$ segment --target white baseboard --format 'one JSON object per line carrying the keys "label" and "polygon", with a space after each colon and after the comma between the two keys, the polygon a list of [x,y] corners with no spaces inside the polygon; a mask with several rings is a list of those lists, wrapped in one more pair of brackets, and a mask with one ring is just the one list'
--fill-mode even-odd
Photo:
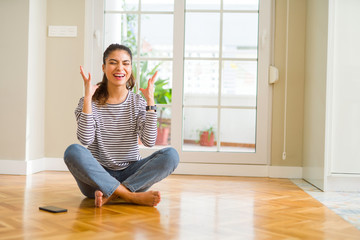
{"label": "white baseboard", "polygon": [[258,165],[247,165],[225,164],[214,164],[192,163],[180,163],[176,170],[175,170],[174,174],[198,175],[204,175],[227,176],[242,176],[263,177],[268,177],[267,172],[268,166]]}
{"label": "white baseboard", "polygon": [[204,175],[227,176],[239,176],[260,177],[283,178],[302,178],[302,167],[285,167],[277,166],[255,165],[247,165],[225,164],[213,164],[191,163],[180,163],[174,174]]}
{"label": "white baseboard", "polygon": [[[188,163],[180,163],[174,174],[197,175],[231,176],[265,177],[278,178],[302,178],[302,167],[285,167],[277,166],[255,165],[218,164]],[[69,171],[62,158],[43,158],[41,159],[27,161],[5,160],[0,160],[0,167],[1,165],[0,174],[28,175],[42,171]]]}
{"label": "white baseboard", "polygon": [[0,170],[0,174],[23,175],[27,175],[27,165],[26,161],[16,160],[0,160],[0,166],[1,166]]}
{"label": "white baseboard", "polygon": [[51,170],[52,171],[68,171],[68,170],[62,158],[42,158],[40,159],[32,160],[28,161],[16,160],[0,160],[0,174],[19,175],[28,175],[43,171]]}
{"label": "white baseboard", "polygon": [[325,188],[324,191],[334,191],[355,192],[360,192],[360,175],[354,174],[331,174],[331,175],[327,177],[327,180],[325,184]]}
{"label": "white baseboard", "polygon": [[63,159],[61,158],[46,158],[46,161],[45,170],[52,171],[68,171],[68,169]]}

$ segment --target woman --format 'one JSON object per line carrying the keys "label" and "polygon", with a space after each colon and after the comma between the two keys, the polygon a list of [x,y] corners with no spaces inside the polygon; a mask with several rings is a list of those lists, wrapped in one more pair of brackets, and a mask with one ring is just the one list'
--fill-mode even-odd
{"label": "woman", "polygon": [[131,91],[135,85],[135,81],[132,71],[132,54],[130,49],[123,45],[113,44],[104,51],[102,68],[104,73],[102,81],[95,86],[91,85],[91,75],[86,76],[81,66],[80,71],[84,82],[85,96],[81,98],[75,112],[77,123],[77,135],[80,142],[88,148],[78,144],[70,145],[65,151],[64,160],[75,179],[82,193],[89,198],[95,198],[95,206],[99,207],[113,199],[120,198],[128,202],[148,206],[156,206],[160,201],[160,193],[156,191],[146,191],[155,183],[170,175],[178,165],[179,157],[175,149],[171,148],[162,149],[147,157],[142,160],[139,153],[138,136],[144,145],[150,147],[155,144],[157,132],[157,121],[156,108],[154,100],[154,83],[157,72],[150,78],[146,89],[140,89],[144,96],[146,101],[139,95]]}

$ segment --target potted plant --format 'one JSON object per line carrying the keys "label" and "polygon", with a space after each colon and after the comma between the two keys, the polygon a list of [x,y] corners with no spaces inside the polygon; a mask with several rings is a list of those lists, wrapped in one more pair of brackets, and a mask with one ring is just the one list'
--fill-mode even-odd
{"label": "potted plant", "polygon": [[[171,119],[165,118],[164,116],[167,109],[163,107],[160,107],[159,110],[158,126],[157,133],[156,145],[168,145],[168,143],[170,132],[170,127]],[[158,79],[155,83],[155,92],[154,97],[156,105],[157,104],[169,104],[171,103],[172,93],[172,89],[163,88],[168,84],[168,79]]]}
{"label": "potted plant", "polygon": [[[168,143],[170,132],[170,125],[162,123],[161,124],[159,120],[158,124],[157,132],[156,145],[168,145]],[[158,119],[160,120],[162,119]]]}
{"label": "potted plant", "polygon": [[[157,134],[156,145],[168,145],[168,141],[170,133],[170,123],[171,123],[170,119],[164,117],[166,111],[166,107],[159,107],[158,109],[159,113]],[[162,79],[160,78],[155,81],[154,85],[155,89],[154,98],[156,104],[170,104],[172,97],[172,88],[166,88],[166,85],[168,85],[169,79]],[[147,88],[148,79],[152,77],[158,69],[162,62],[158,64],[150,70],[148,70],[148,62],[144,61],[141,65],[139,80],[140,80],[140,88]],[[135,65],[133,71],[135,79],[136,78],[137,70]]]}
{"label": "potted plant", "polygon": [[215,144],[214,140],[215,136],[213,129],[213,127],[209,127],[208,129],[201,131],[200,132],[200,141],[199,141],[201,146],[214,146]]}
{"label": "potted plant", "polygon": [[[166,88],[169,82],[169,79],[162,79],[159,77],[155,82],[155,88],[154,99],[156,104],[170,104],[172,96],[172,88]],[[126,15],[126,22],[127,26],[125,31],[122,34],[123,43],[129,47],[133,50],[133,55],[137,55],[138,48],[137,44],[136,35],[134,30],[136,21],[133,15]],[[167,110],[163,107],[158,108],[159,113],[158,126],[158,133],[156,143],[158,145],[167,145],[169,137],[171,120],[164,117],[166,111]],[[161,62],[149,70],[148,67],[148,61],[141,61],[139,75],[137,77],[138,71],[136,63],[133,66],[133,72],[135,79],[139,79],[140,84],[139,88],[147,88],[148,79],[152,77],[162,64]],[[148,56],[148,52],[143,51],[141,56]],[[125,1],[122,2],[125,8]]]}

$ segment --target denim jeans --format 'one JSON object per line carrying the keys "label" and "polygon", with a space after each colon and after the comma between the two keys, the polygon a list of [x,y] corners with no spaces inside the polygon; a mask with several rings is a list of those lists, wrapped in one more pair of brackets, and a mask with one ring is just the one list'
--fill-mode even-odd
{"label": "denim jeans", "polygon": [[152,185],[170,175],[176,168],[179,162],[179,156],[176,150],[170,147],[162,149],[145,158],[135,162],[131,162],[129,166],[125,169],[116,171],[105,168],[96,160],[88,149],[78,144],[71,144],[66,150],[64,154],[64,160],[68,168],[74,177],[82,193],[89,198],[94,198],[94,194],[96,190],[101,190],[106,197],[111,196],[119,185],[121,184],[132,192],[143,192],[150,188]]}

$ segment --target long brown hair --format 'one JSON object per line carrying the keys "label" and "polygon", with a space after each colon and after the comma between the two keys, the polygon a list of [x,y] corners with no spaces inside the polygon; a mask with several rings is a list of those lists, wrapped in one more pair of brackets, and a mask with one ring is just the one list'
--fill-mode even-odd
{"label": "long brown hair", "polygon": [[[108,100],[109,96],[108,89],[107,91],[108,80],[104,72],[102,81],[96,84],[99,86],[95,92],[92,98],[93,101],[100,105],[105,105],[107,100]],[[116,50],[123,50],[127,52],[129,54],[131,62],[132,64],[132,54],[131,49],[123,45],[117,44],[111,44],[105,51],[103,55],[103,62],[104,66],[106,64],[106,60],[111,52],[115,51]],[[131,74],[129,79],[126,83],[126,87],[128,90],[132,90],[135,85],[135,79],[132,73]]]}

